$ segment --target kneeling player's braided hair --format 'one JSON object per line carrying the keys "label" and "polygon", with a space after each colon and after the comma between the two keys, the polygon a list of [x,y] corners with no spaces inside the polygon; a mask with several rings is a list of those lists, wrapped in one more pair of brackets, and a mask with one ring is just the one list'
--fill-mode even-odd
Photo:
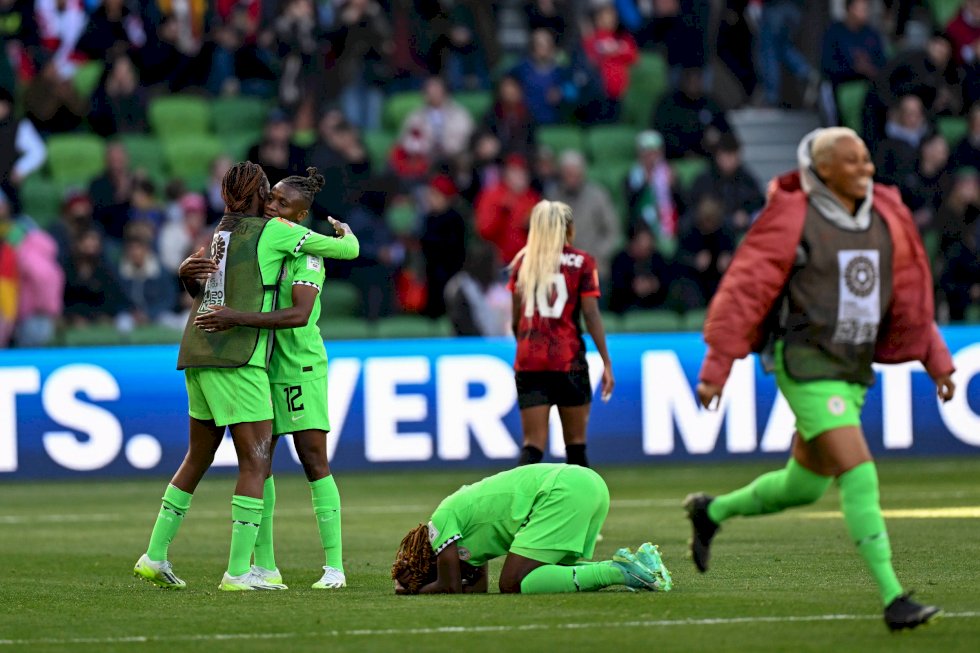
{"label": "kneeling player's braided hair", "polygon": [[312,205],[315,197],[325,184],[325,180],[316,167],[309,167],[306,169],[307,177],[304,177],[295,175],[284,178],[281,182],[299,191],[303,196],[308,206]]}
{"label": "kneeling player's braided hair", "polygon": [[408,592],[412,594],[417,594],[422,586],[434,580],[435,573],[434,554],[429,540],[427,524],[419,524],[419,526],[409,532],[403,539],[396,554],[396,558],[392,568],[392,578],[399,580]]}

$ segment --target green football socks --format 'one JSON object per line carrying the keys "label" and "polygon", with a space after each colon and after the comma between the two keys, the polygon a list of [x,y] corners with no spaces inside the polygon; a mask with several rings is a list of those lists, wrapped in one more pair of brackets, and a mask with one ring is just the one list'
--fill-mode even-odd
{"label": "green football socks", "polygon": [[777,512],[790,507],[808,504],[820,499],[832,483],[832,478],[817,474],[807,469],[791,458],[785,468],[764,474],[742,488],[713,499],[707,509],[709,518],[718,524],[733,516],[751,516]]}
{"label": "green football socks", "polygon": [[889,539],[881,510],[878,479],[874,462],[869,461],[859,465],[838,477],[842,512],[850,535],[878,586],[883,605],[887,606],[904,592],[897,578],[891,563],[892,554]]}
{"label": "green football socks", "polygon": [[343,558],[341,524],[341,507],[339,491],[332,475],[328,476],[310,483],[313,508],[322,545],[325,555],[326,564],[343,572]]}
{"label": "green football socks", "polygon": [[546,565],[535,568],[521,581],[521,594],[529,594],[567,593],[595,591],[614,585],[625,585],[624,573],[610,562],[601,562],[590,564],[579,564],[572,566]]}
{"label": "green football socks", "polygon": [[229,576],[241,576],[250,570],[250,563],[263,515],[263,499],[239,495],[234,495],[232,501],[232,532],[228,571]]}
{"label": "green football socks", "polygon": [[193,495],[181,490],[170,483],[167,488],[163,497],[161,508],[151,533],[147,554],[151,561],[161,562],[168,560],[168,548],[178,531],[184,517],[190,506]]}
{"label": "green football socks", "polygon": [[263,492],[263,502],[262,518],[255,543],[254,556],[255,565],[269,570],[276,569],[273,540],[273,528],[274,512],[276,499],[274,477],[270,476],[265,480]]}

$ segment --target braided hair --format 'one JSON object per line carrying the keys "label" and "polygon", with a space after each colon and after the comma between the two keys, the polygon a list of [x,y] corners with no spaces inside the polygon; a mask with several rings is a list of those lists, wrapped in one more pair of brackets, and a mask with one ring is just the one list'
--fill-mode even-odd
{"label": "braided hair", "polygon": [[417,594],[422,586],[436,579],[435,557],[430,543],[427,524],[420,524],[406,535],[401,542],[391,572],[392,579],[397,579],[410,594]]}
{"label": "braided hair", "polygon": [[281,183],[285,184],[299,191],[305,199],[307,207],[311,206],[316,196],[325,184],[325,178],[319,173],[317,167],[307,167],[307,177],[295,175],[284,178]]}
{"label": "braided hair", "polygon": [[253,197],[264,186],[268,187],[268,179],[260,165],[248,161],[244,161],[234,165],[224,175],[221,186],[221,195],[229,213],[243,214],[249,211]]}

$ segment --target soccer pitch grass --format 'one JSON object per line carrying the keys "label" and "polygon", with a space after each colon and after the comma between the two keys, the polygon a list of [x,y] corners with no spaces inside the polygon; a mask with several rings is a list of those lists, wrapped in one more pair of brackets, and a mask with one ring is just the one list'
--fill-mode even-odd
{"label": "soccer pitch grass", "polygon": [[[232,476],[217,474],[205,479],[170,554],[177,573],[189,583],[187,591],[162,591],[133,578],[130,570],[145,546],[166,480],[9,483],[0,488],[0,653],[11,651],[286,651],[657,651],[980,651],[980,597],[976,546],[980,533],[980,457],[955,460],[885,460],[879,464],[884,509],[897,512],[888,521],[899,577],[924,601],[940,605],[946,613],[935,625],[904,634],[890,634],[883,624],[876,591],[839,518],[836,489],[813,506],[779,515],[730,521],[716,539],[712,570],[699,576],[685,556],[689,527],[679,503],[687,493],[698,489],[714,493],[732,489],[780,463],[602,468],[613,502],[596,557],[609,557],[617,547],[651,540],[660,545],[676,586],[667,594],[608,590],[587,595],[394,597],[389,571],[395,549],[406,530],[427,518],[439,500],[462,484],[482,478],[488,470],[337,475],[344,503],[345,563],[350,587],[335,592],[309,589],[319,577],[322,558],[305,481],[299,474],[277,475],[276,545],[288,592],[223,593],[216,589],[227,560]],[[500,560],[491,563],[491,589],[495,587]]]}

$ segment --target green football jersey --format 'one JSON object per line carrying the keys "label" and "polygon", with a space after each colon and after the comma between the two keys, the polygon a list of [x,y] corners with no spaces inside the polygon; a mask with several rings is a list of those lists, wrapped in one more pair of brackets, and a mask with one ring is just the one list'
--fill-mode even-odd
{"label": "green football jersey", "polygon": [[558,475],[567,465],[542,463],[522,466],[493,475],[471,485],[465,485],[442,501],[432,516],[428,526],[430,542],[436,554],[455,541],[460,551],[460,559],[474,566],[481,566],[491,559],[507,554],[518,531],[527,521],[536,497],[549,492],[555,484]]}
{"label": "green football jersey", "polygon": [[[314,302],[310,317],[306,325],[290,329],[281,329],[276,331],[268,370],[270,383],[288,383],[303,379],[318,379],[326,375],[327,358],[321,335],[317,325],[321,311],[320,294]],[[279,286],[279,309],[293,307],[292,292],[295,286],[306,286],[314,288],[320,293],[325,279],[323,260],[318,256],[304,255],[287,261],[286,274]]]}
{"label": "green football jersey", "polygon": [[[296,257],[304,258],[308,255],[346,260],[355,259],[359,252],[359,243],[353,234],[340,238],[326,236],[280,218],[270,219],[264,229],[258,243],[257,254],[263,285],[270,286],[276,285],[283,262]],[[258,344],[248,364],[262,367],[266,366],[268,343],[268,330],[261,330]],[[262,312],[273,311],[272,293],[265,293]]]}

